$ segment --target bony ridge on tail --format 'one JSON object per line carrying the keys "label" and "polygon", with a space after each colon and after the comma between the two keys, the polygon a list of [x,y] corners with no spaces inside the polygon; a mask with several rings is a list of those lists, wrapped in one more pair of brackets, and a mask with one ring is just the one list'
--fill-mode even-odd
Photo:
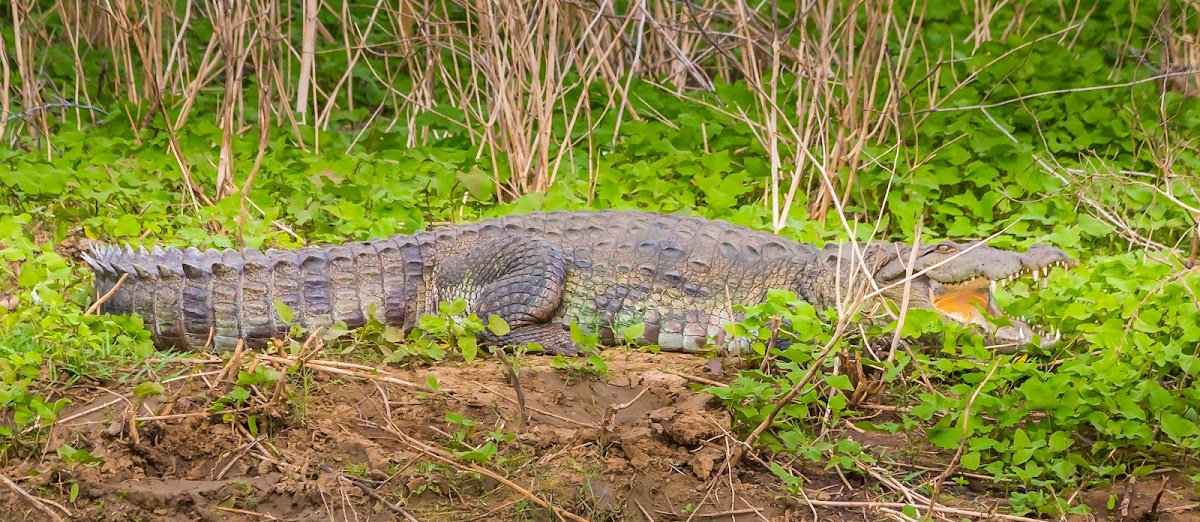
{"label": "bony ridge on tail", "polygon": [[[1019,277],[1043,277],[1054,267],[1069,268],[1076,263],[1062,251],[1039,243],[1024,253],[995,249],[982,244],[945,242],[914,247],[901,243],[842,244],[820,249],[763,232],[703,218],[632,211],[582,211],[517,215],[356,243],[266,251],[93,248],[84,258],[96,274],[96,296],[111,295],[101,306],[102,313],[141,314],[157,346],[193,350],[229,350],[241,340],[253,347],[287,335],[295,324],[305,331],[341,322],[353,329],[365,325],[371,315],[388,325],[410,330],[422,315],[436,312],[438,303],[463,298],[480,318],[498,315],[512,327],[503,337],[484,332],[481,341],[491,345],[540,344],[546,353],[579,354],[567,328],[572,322],[609,344],[618,344],[618,333],[637,323],[645,326],[636,343],[677,351],[698,351],[728,323],[742,319],[733,306],[761,303],[768,289],[788,289],[818,308],[835,306],[837,297],[846,293],[852,270],[869,270],[884,297],[900,303],[908,292],[908,306],[936,310],[945,318],[981,328],[997,345],[1015,347],[1040,339],[1043,347],[1052,345],[1057,337],[1010,316],[1002,327],[987,318],[1006,316],[994,302],[995,285]],[[286,322],[276,310],[276,301],[293,311]]]}

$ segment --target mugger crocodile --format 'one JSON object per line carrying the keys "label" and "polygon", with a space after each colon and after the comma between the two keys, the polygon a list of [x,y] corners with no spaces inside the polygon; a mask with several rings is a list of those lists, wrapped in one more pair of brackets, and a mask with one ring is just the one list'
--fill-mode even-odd
{"label": "mugger crocodile", "polygon": [[[481,342],[492,345],[522,345],[537,341],[546,353],[579,354],[567,327],[571,322],[599,335],[603,344],[616,344],[624,328],[641,322],[645,329],[635,343],[679,351],[697,351],[721,333],[724,324],[740,319],[733,306],[760,303],[769,288],[789,290],[821,309],[850,291],[851,270],[868,268],[884,296],[900,304],[907,287],[909,306],[937,310],[943,317],[982,328],[996,344],[1023,345],[1041,337],[1043,345],[1055,340],[1014,317],[998,327],[987,318],[1004,316],[992,297],[997,283],[1023,276],[1044,276],[1050,268],[1075,264],[1063,251],[1040,244],[1023,253],[948,241],[919,247],[911,270],[906,270],[913,247],[900,243],[858,243],[861,263],[851,263],[851,244],[818,248],[743,227],[701,218],[628,211],[542,213],[505,217],[370,241],[285,250],[196,250],[94,247],[84,258],[95,272],[95,296],[108,296],[99,310],[110,314],[140,314],[157,347],[197,350],[229,350],[241,340],[249,346],[264,346],[271,338],[284,338],[295,323],[306,331],[339,322],[356,329],[371,318],[409,331],[423,314],[435,313],[440,302],[463,298],[480,318],[498,315],[512,327],[506,335],[481,334]],[[279,314],[277,301],[292,311]],[[907,273],[918,274],[903,285]]]}

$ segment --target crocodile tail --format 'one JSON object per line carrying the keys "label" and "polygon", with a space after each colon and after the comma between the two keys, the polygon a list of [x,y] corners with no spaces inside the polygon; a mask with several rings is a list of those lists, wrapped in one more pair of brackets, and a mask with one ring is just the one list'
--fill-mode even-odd
{"label": "crocodile tail", "polygon": [[365,325],[370,314],[389,325],[403,326],[416,302],[423,271],[420,246],[405,235],[381,241],[285,250],[187,250],[156,248],[152,250],[96,246],[83,258],[95,273],[95,298],[105,298],[99,309],[104,314],[140,314],[157,347],[190,350],[232,350],[241,341],[252,347],[263,347],[271,338],[284,338],[298,325],[302,334],[340,321],[352,329]]}

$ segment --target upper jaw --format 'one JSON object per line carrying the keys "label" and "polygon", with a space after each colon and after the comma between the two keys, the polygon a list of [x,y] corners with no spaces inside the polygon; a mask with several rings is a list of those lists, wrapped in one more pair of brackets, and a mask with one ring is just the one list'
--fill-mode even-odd
{"label": "upper jaw", "polygon": [[[979,257],[970,257],[962,261],[960,269],[930,270],[930,299],[935,308],[944,315],[964,324],[977,326],[985,330],[994,350],[1009,353],[1031,346],[1049,349],[1056,344],[1061,335],[1052,328],[1046,329],[1008,315],[996,304],[994,295],[999,285],[1029,276],[1041,286],[1045,285],[1052,270],[1057,266],[1067,270],[1076,265],[1076,261],[1060,250],[1044,244],[1036,244],[1023,253],[1000,251],[983,246],[975,246],[989,250],[979,252]],[[977,305],[972,307],[963,307],[964,303]],[[999,324],[992,323],[993,318],[999,318]],[[952,306],[938,306],[947,303]]]}
{"label": "upper jaw", "polygon": [[[868,259],[878,260],[882,255],[882,265],[875,272],[876,278],[884,288],[884,294],[898,304],[904,301],[906,290],[908,306],[937,310],[944,318],[982,329],[996,352],[1009,353],[1034,345],[1047,350],[1055,345],[1060,336],[1052,329],[1047,331],[1004,313],[995,303],[994,294],[999,285],[1023,277],[1029,277],[1042,284],[1054,267],[1070,268],[1078,264],[1069,256],[1060,250],[1044,244],[1036,244],[1023,253],[1002,250],[974,243],[966,244],[948,243],[953,247],[945,253],[940,246],[928,246],[917,259],[915,266],[910,266],[910,248],[904,244],[870,244],[866,252]],[[849,252],[843,244],[834,250],[844,257]],[[915,276],[902,285],[909,276]]]}
{"label": "upper jaw", "polygon": [[982,248],[992,252],[1001,252],[994,257],[985,254],[989,259],[978,259],[964,260],[965,268],[961,270],[953,270],[946,268],[937,268],[930,271],[927,275],[936,282],[945,285],[977,284],[981,281],[988,281],[993,291],[998,283],[1005,283],[1029,276],[1039,283],[1043,282],[1053,268],[1060,267],[1065,270],[1076,266],[1077,262],[1065,253],[1055,248],[1038,243],[1022,254],[1000,251],[985,246],[976,248]]}

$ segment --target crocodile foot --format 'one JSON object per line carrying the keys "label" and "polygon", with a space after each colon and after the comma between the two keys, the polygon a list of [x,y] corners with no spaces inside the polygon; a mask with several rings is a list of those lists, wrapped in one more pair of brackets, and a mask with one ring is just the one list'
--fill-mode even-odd
{"label": "crocodile foot", "polygon": [[489,334],[484,342],[489,345],[504,346],[523,346],[533,343],[537,343],[546,355],[582,356],[583,354],[577,345],[572,340],[569,333],[561,324],[543,323],[516,328],[504,336],[493,336]]}

